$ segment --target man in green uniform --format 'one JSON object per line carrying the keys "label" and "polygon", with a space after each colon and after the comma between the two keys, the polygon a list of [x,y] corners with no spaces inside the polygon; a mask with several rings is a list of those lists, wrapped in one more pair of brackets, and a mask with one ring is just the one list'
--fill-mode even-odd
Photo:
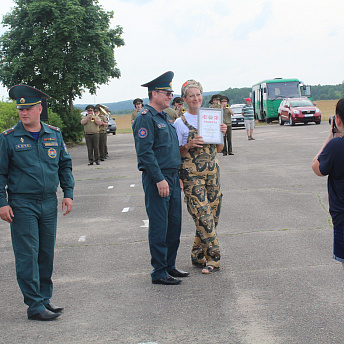
{"label": "man in green uniform", "polygon": [[94,112],[95,116],[98,116],[102,123],[99,127],[99,150],[100,160],[104,162],[106,158],[107,160],[107,136],[108,118],[107,118],[105,110],[102,109],[100,103],[95,106]]}
{"label": "man in green uniform", "polygon": [[181,226],[181,189],[178,170],[181,163],[181,159],[176,131],[169,118],[163,110],[169,106],[173,91],[171,83],[174,73],[168,72],[150,82],[143,85],[148,88],[149,103],[136,118],[133,124],[133,130],[139,170],[142,171],[142,181],[145,194],[145,201],[146,209],[149,220],[149,243],[151,255],[151,263],[154,269],[151,274],[153,284],[177,285],[182,281],[175,277],[187,277],[189,273],[176,268],[175,263],[180,240]]}
{"label": "man in green uniform", "polygon": [[88,112],[86,117],[82,118],[81,123],[84,127],[84,131],[86,144],[88,152],[88,158],[89,162],[88,165],[93,165],[94,161],[98,165],[100,165],[99,140],[99,128],[102,123],[99,117],[94,114],[95,107],[93,105],[89,105],[84,109]]}
{"label": "man in green uniform", "polygon": [[137,99],[134,99],[133,103],[135,107],[135,108],[131,113],[131,123],[132,125],[134,121],[139,112],[142,111],[143,104],[143,100],[139,98],[135,98]]}
{"label": "man in green uniform", "polygon": [[224,156],[229,155],[235,155],[232,151],[232,120],[231,116],[235,114],[233,112],[230,108],[228,103],[230,99],[226,96],[221,96],[221,106],[223,110],[223,123],[227,125],[227,130],[225,134],[224,135],[224,146],[222,152]]}
{"label": "man in green uniform", "polygon": [[175,97],[172,102],[172,106],[177,113],[177,116],[180,117],[186,111],[184,107],[184,103],[181,97]]}
{"label": "man in green uniform", "polygon": [[213,96],[212,94],[211,100],[209,102],[210,106],[208,107],[213,108],[221,108],[221,95],[219,94],[214,94]]}
{"label": "man in green uniform", "polygon": [[24,297],[24,301],[29,307],[27,313],[30,320],[52,320],[60,316],[63,308],[55,306],[50,301],[52,296],[53,286],[51,278],[53,269],[53,261],[57,222],[57,200],[56,193],[59,182],[64,194],[62,205],[62,210],[66,210],[65,215],[72,211],[74,180],[72,174],[72,163],[71,158],[64,143],[60,129],[47,125],[40,121],[40,116],[42,109],[41,100],[50,96],[34,88],[26,85],[16,85],[9,90],[9,98],[16,99],[20,122],[0,135],[0,215],[1,219],[10,223],[12,242],[15,257],[17,280]]}

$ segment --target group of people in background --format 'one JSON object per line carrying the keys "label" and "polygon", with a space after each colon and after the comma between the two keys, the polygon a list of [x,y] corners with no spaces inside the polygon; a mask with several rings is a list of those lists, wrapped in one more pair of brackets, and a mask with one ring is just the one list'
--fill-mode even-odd
{"label": "group of people in background", "polygon": [[87,115],[82,118],[81,123],[84,127],[84,131],[86,144],[88,152],[88,165],[94,165],[92,164],[100,165],[100,161],[104,161],[108,158],[107,141],[107,131],[110,112],[108,108],[104,105],[98,104],[95,106],[91,105],[87,105],[85,109],[87,111]]}

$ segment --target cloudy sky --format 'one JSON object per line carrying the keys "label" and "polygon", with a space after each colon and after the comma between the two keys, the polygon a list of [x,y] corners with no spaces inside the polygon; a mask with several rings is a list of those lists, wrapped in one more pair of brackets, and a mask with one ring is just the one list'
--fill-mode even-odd
{"label": "cloudy sky", "polygon": [[[99,4],[106,10],[116,12],[111,27],[118,25],[123,26],[125,45],[115,51],[115,58],[122,75],[120,79],[113,80],[107,85],[101,86],[95,97],[87,93],[75,103],[96,103],[113,102],[147,96],[147,90],[140,85],[171,69],[175,74],[173,85],[175,92],[179,93],[182,83],[191,78],[201,82],[205,91],[225,90],[230,87],[248,87],[255,83],[268,78],[281,77],[296,77],[308,84],[338,84],[344,80],[343,66],[344,56],[344,18],[344,0],[243,0],[237,1],[225,0],[99,0]],[[1,1],[0,8],[1,16],[9,11],[14,5],[12,1]],[[7,90],[0,86],[0,99],[7,96]],[[6,28],[0,28],[1,35]]]}

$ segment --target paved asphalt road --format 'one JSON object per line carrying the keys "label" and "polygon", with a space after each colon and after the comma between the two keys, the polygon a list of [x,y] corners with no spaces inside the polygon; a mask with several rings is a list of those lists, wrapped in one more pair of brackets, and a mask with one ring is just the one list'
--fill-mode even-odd
{"label": "paved asphalt road", "polygon": [[177,266],[192,273],[180,286],[151,285],[150,276],[151,267],[147,239],[147,223],[140,173],[137,168],[132,134],[108,135],[109,159],[99,166],[87,166],[86,146],[82,145],[71,149],[76,183],[73,212],[64,218],[60,211],[55,263],[53,303],[64,306],[66,310],[58,320],[44,323],[26,320],[26,309],[16,282],[9,227],[4,221],[0,225],[0,343],[43,343],[63,343],[168,344],[183,343],[226,344],[343,343],[344,334],[343,281],[344,272],[340,264],[332,260],[332,232],[327,200],[326,179],[315,176],[311,168],[312,159],[322,145],[328,132],[328,124],[324,122],[320,125],[280,126],[276,124],[257,127],[254,132],[256,141],[247,141],[245,130],[236,128],[233,132],[234,156],[219,156],[221,171],[221,183],[224,196],[218,232],[222,255],[221,271],[206,276],[190,265],[190,253],[194,232],[194,225],[184,205],[182,234]]}

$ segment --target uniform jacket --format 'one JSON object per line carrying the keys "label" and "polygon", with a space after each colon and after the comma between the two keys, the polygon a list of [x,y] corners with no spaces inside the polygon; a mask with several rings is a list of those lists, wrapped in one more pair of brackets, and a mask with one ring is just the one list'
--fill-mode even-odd
{"label": "uniform jacket", "polygon": [[72,173],[72,161],[70,156],[64,143],[60,129],[47,125],[41,122],[42,127],[39,136],[38,142],[33,138],[29,132],[25,130],[21,122],[0,134],[0,207],[8,205],[6,198],[6,185],[7,187],[8,199],[38,197],[49,197],[56,194],[57,188],[59,182],[64,194],[64,198],[73,198],[74,179]]}
{"label": "uniform jacket", "polygon": [[181,163],[181,159],[176,131],[167,114],[163,112],[159,113],[152,107],[147,105],[143,111],[137,116],[133,124],[133,133],[135,141],[135,146],[137,154],[138,164],[138,170],[145,171],[153,178],[155,184],[165,179],[163,174],[164,170],[177,170]]}

